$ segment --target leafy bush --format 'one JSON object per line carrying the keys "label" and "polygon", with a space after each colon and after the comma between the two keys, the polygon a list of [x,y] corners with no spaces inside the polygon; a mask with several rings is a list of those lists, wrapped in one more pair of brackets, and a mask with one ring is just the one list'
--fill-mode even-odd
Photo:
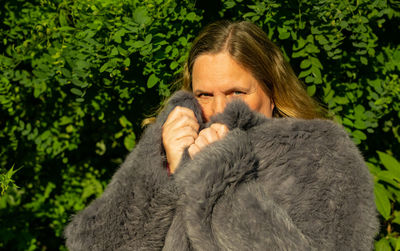
{"label": "leafy bush", "polygon": [[163,98],[170,96],[170,84],[177,80],[189,45],[203,25],[221,18],[237,20],[247,19],[262,27],[273,41],[280,45],[285,55],[307,87],[307,91],[325,104],[337,121],[344,125],[363,154],[374,177],[376,201],[381,219],[382,228],[376,240],[376,250],[400,250],[400,165],[396,159],[400,159],[399,119],[400,115],[400,42],[395,35],[400,27],[400,4],[394,0],[358,1],[354,3],[337,0],[303,1],[245,1],[241,0],[199,1],[196,6],[191,0],[119,0],[55,0],[6,1],[0,8],[0,16],[3,21],[0,25],[0,159],[1,167],[24,166],[13,177],[20,188],[10,188],[0,200],[0,248],[24,250],[37,249],[64,249],[62,232],[70,216],[101,194],[105,186],[128,151],[132,149],[141,130],[140,124],[145,115],[151,114]]}
{"label": "leafy bush", "polygon": [[188,1],[104,1],[96,0],[24,1],[6,1],[1,8],[1,33],[0,76],[0,116],[1,166],[24,166],[23,170],[16,174],[16,179],[21,188],[17,190],[11,190],[0,200],[0,248],[24,249],[58,249],[63,245],[62,232],[71,214],[84,208],[86,204],[102,193],[104,187],[124,157],[134,147],[136,136],[141,133],[140,121],[159,103],[160,97],[169,95],[168,83],[174,81],[188,44],[199,28],[199,16],[193,11],[194,5]]}

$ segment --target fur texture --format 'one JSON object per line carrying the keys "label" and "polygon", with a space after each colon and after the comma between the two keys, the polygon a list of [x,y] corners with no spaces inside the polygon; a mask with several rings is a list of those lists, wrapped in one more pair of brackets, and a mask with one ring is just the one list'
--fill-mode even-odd
{"label": "fur texture", "polygon": [[[158,117],[156,123],[147,128],[139,143],[114,176],[103,195],[74,217],[65,230],[66,244],[70,250],[306,250],[372,250],[373,237],[379,231],[374,201],[372,179],[359,152],[342,128],[332,122],[323,120],[269,119],[252,111],[241,101],[231,102],[222,114],[213,117],[209,124],[203,124],[199,105],[191,94],[181,91],[174,95],[166,108]],[[186,151],[175,174],[169,177],[165,168],[165,156],[161,139],[161,128],[171,110],[177,105],[187,107],[194,111],[203,128],[214,122],[224,123],[231,129],[225,138],[206,147],[191,160]]]}

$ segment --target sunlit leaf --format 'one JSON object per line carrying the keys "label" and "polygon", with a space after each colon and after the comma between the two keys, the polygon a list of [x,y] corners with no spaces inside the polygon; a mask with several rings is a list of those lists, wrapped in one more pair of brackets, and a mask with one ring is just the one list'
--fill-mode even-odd
{"label": "sunlit leaf", "polygon": [[374,188],[375,200],[376,205],[379,212],[385,219],[389,219],[391,210],[390,203],[389,199],[383,186],[379,184],[375,184]]}
{"label": "sunlit leaf", "polygon": [[378,251],[392,251],[392,248],[391,248],[389,243],[387,239],[383,238],[382,238],[377,242],[375,244],[375,250]]}
{"label": "sunlit leaf", "polygon": [[157,78],[155,74],[152,74],[148,79],[147,83],[147,87],[150,88],[151,88],[156,85],[159,80],[159,78]]}
{"label": "sunlit leaf", "polygon": [[124,138],[124,145],[127,150],[130,151],[135,147],[136,141],[136,137],[134,133],[132,133],[130,134]]}
{"label": "sunlit leaf", "polygon": [[380,151],[377,151],[377,152],[382,163],[388,171],[389,170],[400,182],[400,163],[394,158],[388,154],[385,153]]}

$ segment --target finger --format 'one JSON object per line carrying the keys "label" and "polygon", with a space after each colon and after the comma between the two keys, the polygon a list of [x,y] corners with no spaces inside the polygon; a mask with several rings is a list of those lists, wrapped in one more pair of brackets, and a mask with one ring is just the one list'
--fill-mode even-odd
{"label": "finger", "polygon": [[210,128],[203,129],[199,134],[199,137],[204,137],[208,143],[208,144],[213,142],[219,140],[219,138],[216,131],[212,128],[208,127]]}
{"label": "finger", "polygon": [[177,119],[173,121],[175,122],[165,126],[171,128],[171,130],[179,129],[184,127],[189,126],[193,128],[193,130],[198,131],[199,127],[200,127],[198,122],[195,120],[185,115]]}
{"label": "finger", "polygon": [[197,121],[192,118],[187,116],[188,115],[184,115],[182,116],[174,119],[174,120],[166,122],[162,127],[163,133],[165,132],[169,134],[174,133],[177,131],[179,131],[181,128],[189,126],[189,127],[193,128],[193,130],[197,132],[198,131],[200,126]]}
{"label": "finger", "polygon": [[207,128],[205,129],[204,129],[200,132],[198,137],[195,141],[195,144],[199,146],[200,150],[201,149],[209,144],[218,140],[219,140],[218,136],[215,130],[211,128]]}
{"label": "finger", "polygon": [[167,139],[168,140],[173,139],[177,139],[183,136],[188,135],[192,135],[196,138],[197,138],[198,130],[199,125],[196,122],[192,121],[188,121],[185,123],[181,122],[177,122],[177,124],[173,124],[167,125],[166,126],[162,128],[162,135],[163,139]]}
{"label": "finger", "polygon": [[177,144],[181,145],[183,149],[184,148],[185,148],[194,144],[195,144],[195,138],[191,136],[186,136],[184,137],[183,137],[178,140],[177,139]]}
{"label": "finger", "polygon": [[180,140],[182,138],[186,137],[190,137],[194,139],[195,139],[198,137],[198,133],[192,127],[188,126],[181,128],[175,132],[171,132],[171,138],[176,141]]}
{"label": "finger", "polygon": [[166,121],[165,121],[164,125],[167,125],[171,123],[175,123],[175,121],[179,120],[183,117],[194,120],[196,122],[198,122],[195,116],[193,111],[190,109],[185,107],[177,106],[172,110],[168,116]]}
{"label": "finger", "polygon": [[219,123],[215,123],[211,125],[210,128],[213,128],[216,132],[219,138],[220,139],[224,137],[229,131],[228,127],[224,124]]}
{"label": "finger", "polygon": [[207,138],[201,135],[199,135],[196,139],[194,144],[198,146],[199,149],[201,149],[208,145],[210,143],[207,140]]}
{"label": "finger", "polygon": [[192,160],[196,154],[200,151],[200,148],[195,144],[193,144],[188,148],[188,152],[191,158]]}
{"label": "finger", "polygon": [[200,125],[196,122],[192,120],[187,121],[181,120],[180,120],[175,123],[167,124],[169,125],[164,125],[162,128],[162,136],[163,140],[165,140],[169,141],[175,139],[177,139],[185,135],[193,135],[196,139],[197,137],[198,130]]}

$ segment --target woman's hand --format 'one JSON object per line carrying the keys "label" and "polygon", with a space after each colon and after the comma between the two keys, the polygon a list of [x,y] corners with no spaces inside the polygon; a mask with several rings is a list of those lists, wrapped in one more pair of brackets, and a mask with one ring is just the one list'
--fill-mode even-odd
{"label": "woman's hand", "polygon": [[214,123],[208,128],[203,129],[195,140],[194,144],[191,144],[188,150],[190,156],[193,160],[194,155],[198,153],[201,149],[211,143],[221,139],[226,135],[229,130],[226,125],[218,123]]}
{"label": "woman's hand", "polygon": [[197,120],[192,110],[184,107],[177,106],[173,110],[169,115],[167,119],[162,128],[162,138],[165,151],[171,174],[172,172],[173,174],[181,158],[185,148],[190,146],[195,143],[195,141],[198,137],[198,133],[199,125]]}

